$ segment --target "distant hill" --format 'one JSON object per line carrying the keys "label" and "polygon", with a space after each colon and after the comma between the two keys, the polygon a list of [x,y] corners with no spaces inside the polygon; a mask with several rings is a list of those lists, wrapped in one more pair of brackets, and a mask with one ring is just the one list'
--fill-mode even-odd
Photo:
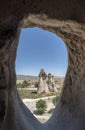
{"label": "distant hill", "polygon": [[17,75],[17,80],[38,80],[38,76],[25,75]]}
{"label": "distant hill", "polygon": [[[26,75],[17,75],[17,80],[38,80],[40,78],[38,76]],[[64,79],[64,77],[54,76],[55,79]]]}

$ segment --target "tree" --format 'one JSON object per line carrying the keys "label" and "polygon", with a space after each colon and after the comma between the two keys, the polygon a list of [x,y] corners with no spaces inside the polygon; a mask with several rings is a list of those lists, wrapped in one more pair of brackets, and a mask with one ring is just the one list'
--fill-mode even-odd
{"label": "tree", "polygon": [[24,80],[21,87],[23,88],[31,85],[32,84],[28,83],[28,81]]}
{"label": "tree", "polygon": [[52,101],[55,106],[56,106],[57,103],[59,99],[59,98],[58,94],[55,98],[54,97]]}
{"label": "tree", "polygon": [[36,101],[36,107],[39,114],[43,114],[45,111],[47,107],[46,102],[46,101],[40,99],[37,103]]}
{"label": "tree", "polygon": [[18,87],[16,88],[21,88],[21,85],[23,84],[19,83],[15,85]]}
{"label": "tree", "polygon": [[35,82],[34,84],[36,88],[38,88],[39,82]]}

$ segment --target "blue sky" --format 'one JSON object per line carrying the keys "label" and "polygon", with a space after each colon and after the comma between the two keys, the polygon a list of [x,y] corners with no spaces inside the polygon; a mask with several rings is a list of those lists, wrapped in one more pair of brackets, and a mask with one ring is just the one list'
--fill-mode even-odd
{"label": "blue sky", "polygon": [[67,70],[68,62],[68,57],[67,50],[65,44],[62,40],[61,38],[54,34],[45,30],[43,30],[39,28],[35,27],[36,28],[30,28],[22,29],[20,36],[18,50],[17,49],[16,66],[16,72],[17,74],[28,75],[38,75],[40,71],[41,68],[44,68],[45,72],[48,73],[52,73],[53,75],[60,76],[65,76]]}

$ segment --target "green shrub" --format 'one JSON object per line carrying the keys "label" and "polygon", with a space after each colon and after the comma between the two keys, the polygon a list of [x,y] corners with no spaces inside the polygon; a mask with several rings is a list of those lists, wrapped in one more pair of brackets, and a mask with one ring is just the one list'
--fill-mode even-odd
{"label": "green shrub", "polygon": [[37,103],[36,101],[36,107],[39,114],[43,114],[45,111],[47,107],[46,102],[46,101],[40,99]]}
{"label": "green shrub", "polygon": [[37,89],[38,88],[39,82],[35,82],[34,85]]}
{"label": "green shrub", "polygon": [[30,85],[29,84],[25,79],[22,84],[22,87],[26,87]]}
{"label": "green shrub", "polygon": [[25,80],[24,79],[23,83],[19,83],[17,84],[17,88],[23,88],[27,87],[31,85],[32,84],[27,81]]}
{"label": "green shrub", "polygon": [[52,101],[55,106],[56,106],[57,103],[59,99],[59,95],[58,94],[55,98],[54,97]]}
{"label": "green shrub", "polygon": [[22,84],[21,83],[17,83],[19,84],[16,84],[17,88],[21,88]]}

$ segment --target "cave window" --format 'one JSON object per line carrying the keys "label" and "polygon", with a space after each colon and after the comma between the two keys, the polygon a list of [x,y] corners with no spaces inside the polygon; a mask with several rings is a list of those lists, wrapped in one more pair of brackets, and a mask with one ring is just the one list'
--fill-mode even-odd
{"label": "cave window", "polygon": [[[44,74],[46,76],[44,77],[46,80],[47,74],[48,76],[47,85],[50,84],[51,80],[54,78],[55,81],[51,81],[54,82],[55,82],[57,90],[54,94],[55,96],[57,92],[59,94],[63,85],[63,82],[66,74],[68,63],[68,55],[66,46],[64,42],[60,37],[53,33],[42,29],[37,27],[33,27],[35,28],[23,28],[21,31],[18,48],[17,52],[16,63],[17,84],[17,87],[20,94],[21,98],[36,98],[41,95],[39,95],[37,94],[38,88],[39,78],[39,74],[41,70],[43,70],[42,75]],[[53,102],[53,99],[52,99],[48,101],[45,101],[49,103],[51,101],[52,108],[54,106],[56,98]],[[40,94],[46,96],[48,95],[43,93],[46,91],[44,91]],[[29,104],[30,108],[28,109],[32,110],[30,102]],[[49,114],[51,111],[51,107],[48,111]],[[18,88],[22,87],[23,89],[21,90]],[[36,110],[36,108],[34,108],[34,113]],[[50,93],[51,96],[54,93]],[[46,75],[44,73],[45,71]],[[51,89],[53,88],[48,88]],[[48,107],[46,108],[48,109]],[[34,105],[35,107],[35,104]]]}

